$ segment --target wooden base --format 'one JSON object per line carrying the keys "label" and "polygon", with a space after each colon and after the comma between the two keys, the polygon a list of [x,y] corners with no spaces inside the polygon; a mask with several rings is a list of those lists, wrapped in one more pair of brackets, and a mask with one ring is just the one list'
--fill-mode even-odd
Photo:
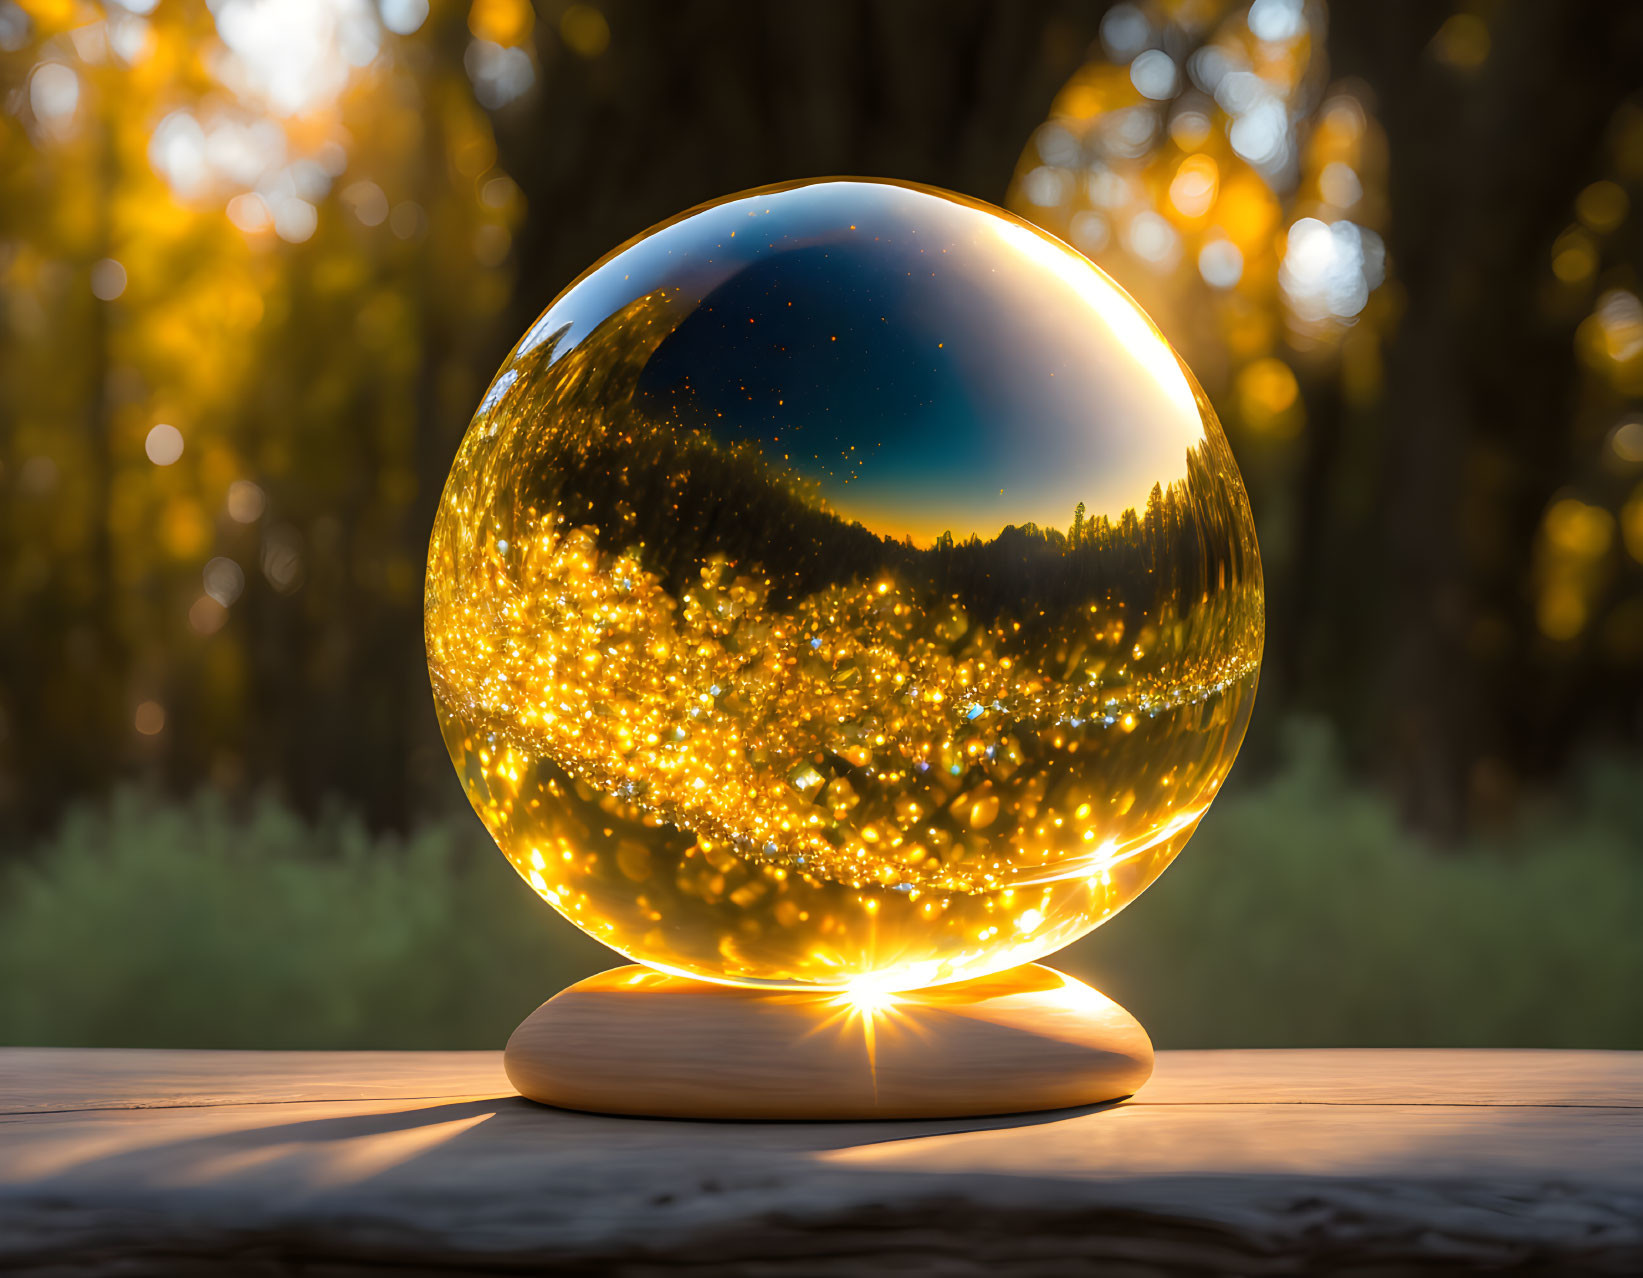
{"label": "wooden base", "polygon": [[837,1119],[958,1117],[1084,1106],[1131,1095],[1150,1077],[1154,1058],[1151,1042],[1139,1022],[1114,1002],[1073,978],[1034,963],[986,978],[891,996],[775,991],[708,984],[634,965],[613,969],[569,987],[543,1004],[514,1031],[503,1056],[507,1077],[522,1095],[547,1105],[604,1113],[712,1119]]}

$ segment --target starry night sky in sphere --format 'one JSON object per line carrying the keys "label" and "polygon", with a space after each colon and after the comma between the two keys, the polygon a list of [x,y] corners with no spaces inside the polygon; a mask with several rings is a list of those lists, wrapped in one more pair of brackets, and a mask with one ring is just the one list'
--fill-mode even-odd
{"label": "starry night sky in sphere", "polygon": [[692,212],[626,245],[584,276],[538,322],[520,352],[562,330],[560,355],[642,297],[667,311],[669,325],[638,374],[634,407],[654,420],[730,443],[756,443],[767,462],[813,482],[835,512],[883,535],[927,545],[943,532],[990,539],[1012,524],[1067,529],[1079,504],[1113,518],[1184,475],[1187,453],[1205,438],[1189,382],[1163,339],[1120,290],[1075,252],[990,207],[906,185],[843,181],[758,192]]}
{"label": "starry night sky in sphere", "polygon": [[790,459],[802,473],[843,482],[860,479],[864,465],[879,482],[921,485],[949,467],[973,464],[1007,441],[988,432],[957,366],[957,352],[932,334],[960,328],[943,314],[962,314],[967,292],[955,278],[924,270],[922,278],[911,277],[900,259],[847,244],[808,247],[754,262],[713,291],[658,349],[639,382],[653,412],[666,402],[686,421],[708,421],[726,441],[753,440]]}

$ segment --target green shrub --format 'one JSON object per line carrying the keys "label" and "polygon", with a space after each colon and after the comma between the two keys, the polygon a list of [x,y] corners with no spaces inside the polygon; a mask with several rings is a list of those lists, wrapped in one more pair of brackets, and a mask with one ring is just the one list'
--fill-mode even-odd
{"label": "green shrub", "polygon": [[52,840],[12,869],[0,902],[0,1041],[19,1044],[252,1047],[497,1047],[526,1012],[563,985],[608,964],[609,952],[557,919],[514,874],[473,818],[428,826],[407,841],[371,837],[356,820],[336,814],[310,826],[269,800],[238,819],[212,795],[172,807],[126,792],[105,808],[76,810]]}
{"label": "green shrub", "polygon": [[1440,850],[1402,828],[1385,800],[1344,783],[1322,731],[1299,724],[1290,736],[1287,762],[1274,778],[1218,800],[1177,864],[1124,913],[1053,960],[1123,1002],[1143,1020],[1160,1046],[1401,1045],[1643,1047],[1643,767],[1611,761],[1586,768],[1562,804],[1530,813],[1511,833]]}
{"label": "green shrub", "polygon": [[[1564,804],[1528,814],[1513,833],[1438,851],[1402,829],[1385,801],[1345,783],[1320,733],[1300,730],[1279,773],[1219,800],[1178,865],[1120,917],[1051,961],[1094,982],[1140,1015],[1160,1046],[1305,1045],[1643,1046],[1643,769],[1613,762],[1586,768]],[[517,878],[470,816],[430,824],[407,841],[371,835],[345,814],[306,824],[270,801],[239,815],[211,795],[173,806],[127,792],[104,806],[75,810],[54,837],[0,871],[0,1042],[72,1045],[302,1047],[493,1047],[545,995],[615,959],[551,913]]]}

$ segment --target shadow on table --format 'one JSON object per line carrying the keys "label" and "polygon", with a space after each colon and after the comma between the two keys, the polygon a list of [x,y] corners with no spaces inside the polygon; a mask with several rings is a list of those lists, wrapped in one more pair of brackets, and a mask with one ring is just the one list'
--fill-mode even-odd
{"label": "shadow on table", "polygon": [[408,1171],[435,1154],[454,1169],[481,1157],[490,1163],[527,1159],[534,1163],[580,1160],[595,1148],[603,1155],[687,1162],[697,1155],[734,1159],[739,1152],[798,1157],[887,1142],[1057,1124],[1117,1109],[1123,1102],[1045,1112],[942,1120],[822,1122],[716,1121],[607,1116],[557,1109],[513,1096],[408,1106],[400,1110],[261,1122],[255,1105],[202,1108],[181,1121],[210,1128],[185,1137],[144,1142],[142,1128],[129,1129],[113,1149],[104,1132],[86,1128],[80,1139],[66,1126],[51,1149],[37,1151],[41,1179],[127,1181],[155,1186],[227,1186],[277,1180],[323,1190]]}

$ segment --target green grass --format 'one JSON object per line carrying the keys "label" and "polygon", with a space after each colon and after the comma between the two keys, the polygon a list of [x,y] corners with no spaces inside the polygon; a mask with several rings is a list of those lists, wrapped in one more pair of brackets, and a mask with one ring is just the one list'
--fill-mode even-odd
{"label": "green grass", "polygon": [[[1438,851],[1402,830],[1385,802],[1344,782],[1320,733],[1300,731],[1277,775],[1222,798],[1176,867],[1124,914],[1052,961],[1092,981],[1137,1012],[1161,1046],[1300,1045],[1643,1046],[1643,766],[1610,762],[1585,768],[1562,803],[1528,814],[1513,832]],[[516,878],[471,817],[431,824],[407,841],[372,836],[345,814],[306,824],[270,801],[238,814],[209,794],[179,806],[131,793],[71,813],[55,836],[0,867],[0,1042],[15,1044],[286,1047],[494,1047],[549,992],[612,961],[608,952],[556,918]]]}

